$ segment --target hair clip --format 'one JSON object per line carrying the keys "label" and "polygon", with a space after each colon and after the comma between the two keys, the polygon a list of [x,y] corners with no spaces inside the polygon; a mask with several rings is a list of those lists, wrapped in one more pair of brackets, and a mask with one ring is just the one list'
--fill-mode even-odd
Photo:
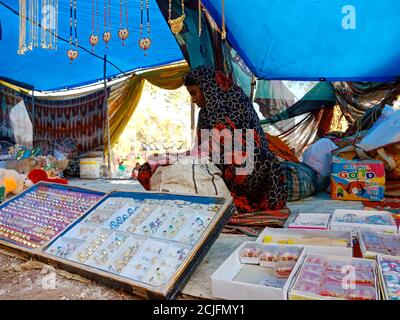
{"label": "hair clip", "polygon": [[204,224],[204,221],[200,218],[202,217],[197,217],[195,221],[197,222],[195,223],[197,223],[201,226],[205,225]]}

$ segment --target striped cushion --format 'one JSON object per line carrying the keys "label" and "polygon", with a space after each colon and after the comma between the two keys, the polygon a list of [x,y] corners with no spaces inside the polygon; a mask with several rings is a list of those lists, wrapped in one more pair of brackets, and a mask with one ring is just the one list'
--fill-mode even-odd
{"label": "striped cushion", "polygon": [[317,175],[316,171],[309,166],[303,163],[298,163],[283,161],[285,162],[281,162],[281,167],[285,175],[287,188],[288,188],[288,201],[294,201],[302,199],[307,197],[311,195],[316,191],[317,187]]}

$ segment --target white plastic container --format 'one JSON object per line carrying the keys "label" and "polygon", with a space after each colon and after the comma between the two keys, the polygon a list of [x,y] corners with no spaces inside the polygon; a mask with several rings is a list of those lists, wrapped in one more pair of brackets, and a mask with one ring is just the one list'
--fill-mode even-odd
{"label": "white plastic container", "polygon": [[[300,246],[293,246],[274,244],[268,244],[249,242],[245,242],[237,249],[230,256],[214,273],[211,277],[211,288],[213,297],[222,299],[233,300],[288,300],[288,291],[296,273],[300,267],[305,256],[304,247]],[[302,251],[288,278],[282,279],[283,284],[283,288],[274,287],[260,284],[259,280],[264,277],[268,277],[272,269],[265,268],[258,265],[242,263],[240,257],[240,251],[250,245],[259,245],[260,249],[273,248],[278,248],[292,250],[296,248]]]}
{"label": "white plastic container", "polygon": [[[287,245],[304,246],[306,254],[328,254],[341,256],[352,257],[353,255],[352,234],[348,231],[313,230],[291,229],[270,228],[266,227],[262,232],[257,239],[256,242],[261,243],[265,243],[263,238],[268,237],[272,239],[267,243],[275,244],[280,243],[279,241],[283,239],[292,239],[294,242]],[[330,245],[327,245],[324,241],[331,241]],[[312,240],[313,238],[316,240],[307,242],[307,240]],[[347,245],[342,245],[344,240]],[[304,242],[300,243],[302,239]],[[335,241],[339,241],[336,244]]]}
{"label": "white plastic container", "polygon": [[329,222],[331,218],[331,214],[325,213],[299,213],[294,220],[288,226],[289,229],[299,229],[322,230],[327,230],[328,228]]}
{"label": "white plastic container", "polygon": [[96,179],[101,177],[101,166],[103,162],[103,158],[83,158],[81,159],[80,160],[80,178],[83,179]]}
{"label": "white plastic container", "polygon": [[[359,231],[372,231],[391,234],[398,234],[398,229],[396,223],[393,218],[390,212],[384,211],[360,210],[352,210],[336,209],[333,214],[329,226],[331,230],[340,231],[350,231],[355,234]],[[374,217],[383,219],[381,223],[374,223],[373,219]],[[371,221],[367,220],[371,218]]]}

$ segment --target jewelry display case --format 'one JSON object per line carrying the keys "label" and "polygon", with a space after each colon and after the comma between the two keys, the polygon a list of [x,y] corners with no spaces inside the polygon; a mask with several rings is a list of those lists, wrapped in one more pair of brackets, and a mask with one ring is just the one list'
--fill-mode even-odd
{"label": "jewelry display case", "polygon": [[399,258],[382,255],[378,255],[376,258],[378,267],[379,275],[380,280],[382,289],[383,296],[385,300],[393,300],[400,301],[400,260]]}
{"label": "jewelry display case", "polygon": [[347,231],[315,230],[292,229],[276,228],[271,228],[267,227],[261,232],[256,241],[261,243],[282,244],[304,246],[306,254],[328,254],[352,257],[353,255],[353,245],[351,232]]}
{"label": "jewelry display case", "polygon": [[377,272],[377,266],[374,260],[347,257],[331,255],[308,254],[300,268],[289,290],[289,300],[380,300],[380,290]]}
{"label": "jewelry display case", "polygon": [[[53,236],[34,247],[29,247],[22,243],[13,241],[2,241],[3,245],[65,270],[105,284],[114,287],[124,289],[142,298],[149,299],[174,299],[219,235],[234,210],[232,199],[202,196],[170,194],[166,193],[114,191],[106,195],[98,194],[95,203],[80,215],[74,216],[75,220]],[[43,207],[38,212],[45,211]],[[56,189],[61,190],[57,184]]]}
{"label": "jewelry display case", "polygon": [[314,213],[299,213],[296,217],[288,226],[289,229],[300,229],[323,230],[327,230],[328,228],[329,222],[331,218],[331,214],[327,214],[321,213],[320,214]]}
{"label": "jewelry display case", "polygon": [[33,249],[42,247],[54,238],[85,213],[105,196],[105,193],[80,188],[57,184],[45,183],[38,183],[16,196],[0,205],[0,243],[9,242],[28,249]]}
{"label": "jewelry display case", "polygon": [[395,221],[392,216],[390,212],[384,211],[360,210],[336,209],[333,214],[329,226],[331,230],[344,231],[351,231],[355,233],[359,231],[372,231],[390,234],[398,234],[398,228]]}
{"label": "jewelry display case", "polygon": [[211,288],[213,297],[230,300],[287,300],[289,287],[301,264],[305,256],[304,247],[300,246],[293,246],[282,244],[268,244],[252,242],[244,242],[241,246],[232,253],[219,268],[215,271],[211,277]]}
{"label": "jewelry display case", "polygon": [[381,233],[369,231],[358,231],[358,237],[361,251],[364,258],[375,259],[377,255],[385,255],[400,258],[400,235],[388,234]]}

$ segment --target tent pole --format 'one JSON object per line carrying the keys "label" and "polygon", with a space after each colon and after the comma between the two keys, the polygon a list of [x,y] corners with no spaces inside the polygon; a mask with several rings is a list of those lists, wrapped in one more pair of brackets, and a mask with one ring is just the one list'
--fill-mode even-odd
{"label": "tent pole", "polygon": [[32,88],[32,135],[33,133],[32,140],[32,148],[37,147],[34,145],[35,129],[35,97],[34,93],[35,91],[33,86]]}
{"label": "tent pole", "polygon": [[110,135],[109,114],[108,100],[108,96],[106,80],[106,70],[107,58],[107,54],[105,54],[104,57],[103,73],[104,87],[104,102],[106,109],[106,116],[107,136],[107,145],[108,143],[107,150],[107,155],[108,159],[107,164],[107,177],[110,178],[111,176],[111,156]]}

